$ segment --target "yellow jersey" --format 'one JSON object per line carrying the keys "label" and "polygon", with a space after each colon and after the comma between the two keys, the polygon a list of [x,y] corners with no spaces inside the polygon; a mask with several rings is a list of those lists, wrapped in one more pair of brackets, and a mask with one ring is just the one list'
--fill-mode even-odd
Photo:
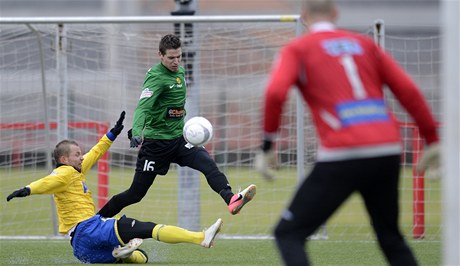
{"label": "yellow jersey", "polygon": [[96,208],[92,198],[92,194],[87,185],[85,175],[104,153],[108,150],[112,142],[105,134],[93,148],[83,156],[82,168],[81,173],[76,170],[72,166],[62,165],[54,169],[51,174],[29,184],[30,194],[53,194],[59,221],[59,233],[67,234],[70,229],[77,224],[95,215],[96,213]]}

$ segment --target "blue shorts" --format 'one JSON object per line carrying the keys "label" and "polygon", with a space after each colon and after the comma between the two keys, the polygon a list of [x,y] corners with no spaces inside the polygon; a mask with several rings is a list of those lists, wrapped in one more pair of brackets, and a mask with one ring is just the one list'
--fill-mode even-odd
{"label": "blue shorts", "polygon": [[113,249],[121,244],[117,236],[115,226],[116,218],[106,218],[96,215],[88,219],[79,223],[74,232],[72,243],[74,254],[74,256],[82,262],[87,263],[114,263],[117,259],[112,256]]}

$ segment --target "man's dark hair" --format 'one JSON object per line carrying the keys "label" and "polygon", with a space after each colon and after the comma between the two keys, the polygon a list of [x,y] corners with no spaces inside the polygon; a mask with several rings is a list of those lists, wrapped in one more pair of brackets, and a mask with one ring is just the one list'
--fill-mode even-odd
{"label": "man's dark hair", "polygon": [[74,145],[79,146],[79,145],[76,141],[72,140],[63,140],[57,144],[53,152],[53,154],[56,164],[60,164],[59,159],[62,156],[68,156],[70,153],[70,145]]}
{"label": "man's dark hair", "polygon": [[171,49],[177,49],[181,47],[181,43],[180,38],[172,34],[168,34],[163,37],[162,38],[159,44],[159,50],[162,55],[164,55],[166,54],[166,50]]}

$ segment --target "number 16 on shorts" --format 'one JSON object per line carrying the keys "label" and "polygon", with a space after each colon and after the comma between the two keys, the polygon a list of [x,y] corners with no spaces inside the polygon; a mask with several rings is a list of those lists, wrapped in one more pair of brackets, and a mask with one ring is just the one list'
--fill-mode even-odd
{"label": "number 16 on shorts", "polygon": [[143,170],[144,172],[149,171],[154,171],[154,167],[155,163],[156,162],[152,161],[145,160]]}

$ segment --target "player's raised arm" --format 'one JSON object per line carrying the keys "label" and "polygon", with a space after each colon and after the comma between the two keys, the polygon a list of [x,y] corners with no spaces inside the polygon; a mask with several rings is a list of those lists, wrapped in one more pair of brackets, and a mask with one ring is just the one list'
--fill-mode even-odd
{"label": "player's raised arm", "polygon": [[256,154],[254,160],[254,166],[264,179],[271,181],[275,178],[275,174],[274,170],[278,169],[278,159],[273,149],[273,145],[281,122],[281,116],[284,104],[287,99],[289,89],[298,82],[298,76],[300,63],[296,63],[299,57],[295,50],[291,47],[285,47],[281,52],[274,64],[270,79],[265,91],[265,99],[263,107],[263,126],[264,134],[261,149]]}
{"label": "player's raised arm", "polygon": [[123,123],[125,116],[125,111],[122,111],[119,118],[112,129],[103,137],[101,139],[96,145],[92,147],[90,151],[83,156],[84,159],[82,165],[82,173],[86,173],[100,158],[104,153],[108,150],[112,143],[122,131],[124,127]]}
{"label": "player's raised arm", "polygon": [[432,168],[436,171],[438,171],[439,165],[440,150],[439,143],[439,136],[437,132],[437,123],[431,111],[429,106],[415,82],[411,79],[409,75],[405,73],[392,57],[382,51],[382,59],[384,78],[390,89],[402,105],[408,112],[415,121],[419,129],[420,134],[422,135],[426,142],[427,146],[417,166],[417,171],[421,173],[425,172],[428,168]]}

